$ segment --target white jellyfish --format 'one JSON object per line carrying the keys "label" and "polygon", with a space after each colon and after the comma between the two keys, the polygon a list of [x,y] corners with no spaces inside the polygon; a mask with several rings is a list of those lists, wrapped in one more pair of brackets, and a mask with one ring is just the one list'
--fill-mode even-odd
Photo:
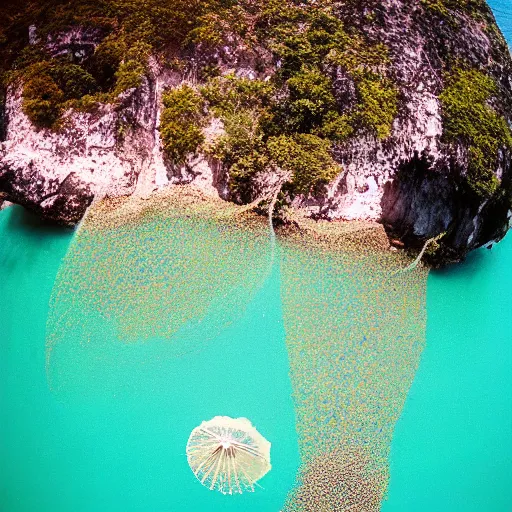
{"label": "white jellyfish", "polygon": [[239,418],[235,419],[224,416],[216,416],[211,420],[203,422],[193,430],[188,440],[186,452],[189,465],[200,483],[211,490],[216,490],[224,494],[236,494],[249,491],[253,493],[256,482],[260,479],[271,469],[270,458],[270,451],[271,443],[264,438],[246,418]]}

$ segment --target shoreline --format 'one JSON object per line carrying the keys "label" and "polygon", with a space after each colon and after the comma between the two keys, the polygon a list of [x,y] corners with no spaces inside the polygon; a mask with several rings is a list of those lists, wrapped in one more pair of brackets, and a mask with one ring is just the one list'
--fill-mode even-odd
{"label": "shoreline", "polygon": [[[207,193],[202,188],[187,184],[157,189],[148,195],[133,194],[125,196],[105,197],[93,202],[88,208],[84,216],[74,229],[78,231],[86,224],[88,230],[108,231],[123,227],[136,226],[145,220],[161,216],[170,217],[180,216],[201,218],[224,223],[234,228],[246,229],[260,236],[269,231],[268,214],[264,206],[258,213],[256,204],[238,205]],[[273,222],[275,235],[280,244],[289,245],[308,250],[314,248],[321,251],[346,252],[363,257],[370,254],[376,254],[404,268],[414,259],[407,251],[396,248],[388,236],[383,225],[375,221],[353,220],[317,220],[307,217],[304,210],[295,208],[287,211],[285,221],[280,223]],[[13,203],[4,204],[0,208],[6,208]],[[422,261],[421,266],[429,268]]]}
{"label": "shoreline", "polygon": [[[230,221],[235,227],[260,230],[268,230],[268,215],[266,211],[256,212],[257,205],[239,205],[208,194],[193,185],[176,185],[172,187],[159,189],[148,196],[135,195],[111,198],[103,198],[89,207],[86,217],[101,229],[112,229],[121,225],[128,225],[139,222],[149,216],[192,216],[220,221]],[[307,217],[302,209],[294,209],[284,223],[274,223],[274,228],[277,239],[284,243],[291,243],[321,248],[325,250],[331,249],[365,253],[369,251],[390,255],[409,261],[410,257],[404,252],[393,247],[382,224],[372,221],[348,220],[317,220]]]}

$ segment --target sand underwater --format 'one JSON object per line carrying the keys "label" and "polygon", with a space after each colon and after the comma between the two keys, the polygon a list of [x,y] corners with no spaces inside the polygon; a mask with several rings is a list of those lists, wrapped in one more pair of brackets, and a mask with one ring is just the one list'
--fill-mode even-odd
{"label": "sand underwater", "polygon": [[[45,225],[17,206],[0,211],[0,325],[0,511],[246,511],[250,512],[367,510],[400,511],[507,511],[511,509],[512,469],[512,315],[509,304],[512,286],[512,238],[472,254],[463,265],[431,273],[420,267],[408,273],[395,272],[406,263],[385,249],[378,230],[362,227],[356,232],[278,233],[274,240],[265,221],[231,205],[200,200],[193,194],[171,193],[146,201],[135,199],[97,203],[74,235]],[[192,428],[217,415],[248,418],[271,443],[272,468],[254,492],[228,497],[201,486],[188,466],[184,448]],[[494,1],[497,14],[506,6]]]}

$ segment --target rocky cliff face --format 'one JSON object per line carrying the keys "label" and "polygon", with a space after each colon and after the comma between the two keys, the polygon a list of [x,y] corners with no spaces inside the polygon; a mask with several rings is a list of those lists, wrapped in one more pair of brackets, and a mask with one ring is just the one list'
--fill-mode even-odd
{"label": "rocky cliff face", "polygon": [[386,44],[390,49],[395,77],[401,92],[400,110],[394,122],[391,136],[383,142],[371,137],[356,139],[338,149],[337,157],[344,165],[345,172],[330,186],[328,195],[319,198],[317,203],[320,213],[329,218],[353,219],[370,218],[383,222],[391,234],[409,246],[419,246],[426,240],[445,232],[439,252],[430,261],[441,262],[458,260],[471,250],[503,237],[508,229],[511,216],[509,196],[512,173],[510,148],[503,148],[495,160],[494,172],[501,180],[500,191],[488,197],[475,197],[467,187],[464,178],[468,173],[469,150],[467,142],[461,138],[454,145],[444,139],[445,122],[439,97],[446,85],[447,60],[464,61],[479,69],[487,70],[500,86],[499,108],[510,126],[512,99],[512,71],[510,53],[498,30],[493,27],[490,11],[476,18],[467,12],[454,10],[449,18],[439,17],[416,2],[379,2],[376,10],[379,22],[365,26],[373,38]]}
{"label": "rocky cliff face", "polygon": [[[479,2],[436,1],[376,0],[335,4],[334,11],[345,27],[364,35],[366,43],[387,48],[382,64],[397,90],[397,106],[386,137],[371,130],[357,130],[349,137],[333,142],[331,152],[339,166],[338,175],[325,186],[289,196],[294,207],[306,209],[310,216],[338,220],[375,220],[383,223],[392,235],[408,246],[421,246],[428,239],[445,232],[432,261],[443,262],[462,259],[468,251],[504,236],[511,216],[512,145],[505,143],[483,145],[484,151],[495,151],[491,177],[471,170],[477,160],[476,134],[459,133],[450,137],[450,105],[447,94],[453,69],[476,70],[492,80],[496,87],[480,100],[484,115],[492,115],[510,125],[512,98],[512,59],[485,3]],[[200,44],[187,54],[186,70],[166,66],[162,57],[151,58],[139,86],[123,91],[114,103],[98,104],[87,113],[69,109],[63,115],[59,129],[36,128],[23,111],[23,80],[12,81],[7,89],[3,118],[5,127],[0,148],[0,191],[5,199],[28,207],[48,218],[71,225],[79,221],[94,198],[134,194],[149,194],[156,188],[191,182],[225,199],[241,200],[229,185],[233,178],[225,162],[212,152],[199,150],[178,165],[164,153],[159,130],[163,92],[184,83],[198,85],[198,62],[215,63],[220,73],[267,82],[279,71],[282,59],[260,44],[256,58],[237,37],[227,37],[217,49],[205,52]],[[92,54],[103,36],[74,27],[70,33],[53,34],[46,44],[59,57],[72,51],[79,58]],[[339,112],[344,112],[359,100],[356,80],[342,64],[328,67]],[[253,178],[248,200],[253,200],[276,187],[271,171]],[[224,123],[214,114],[203,127],[206,147],[224,133]],[[477,124],[479,118],[469,111],[468,120]],[[33,43],[35,36],[32,27],[29,35]],[[479,191],[485,184],[485,194]]]}
{"label": "rocky cliff face", "polygon": [[[147,175],[153,174],[153,182],[158,184],[158,171],[165,173],[161,152],[156,148],[158,105],[158,89],[161,85],[155,77],[145,79],[143,84],[137,89],[124,94],[117,106],[110,104],[97,106],[92,113],[78,113],[71,110],[64,114],[63,127],[58,131],[35,128],[22,110],[22,87],[14,85],[8,89],[6,104],[6,137],[0,149],[0,187],[11,201],[21,204],[52,220],[71,226],[79,221],[94,198],[133,194],[138,184],[143,187]],[[122,127],[129,124],[137,127],[122,133]]]}
{"label": "rocky cliff face", "polygon": [[[24,113],[22,106],[22,85],[14,85],[8,88],[5,109],[5,139],[0,148],[0,189],[9,201],[23,205],[49,219],[65,225],[75,225],[83,216],[87,208],[95,198],[124,196],[136,193],[147,195],[160,187],[192,182],[206,192],[227,197],[226,187],[215,168],[215,162],[207,162],[201,154],[185,167],[175,169],[166,161],[162,148],[158,127],[162,108],[161,97],[164,89],[178,85],[182,80],[182,76],[164,69],[152,59],[149,71],[139,87],[127,91],[120,96],[116,104],[99,104],[90,112],[66,111],[63,117],[62,127],[57,131],[35,127]],[[74,46],[80,48],[75,39]]]}

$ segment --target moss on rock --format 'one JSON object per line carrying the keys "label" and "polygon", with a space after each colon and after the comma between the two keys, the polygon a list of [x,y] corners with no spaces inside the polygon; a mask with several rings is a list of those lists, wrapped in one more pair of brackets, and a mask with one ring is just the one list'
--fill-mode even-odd
{"label": "moss on rock", "polygon": [[452,21],[454,13],[459,12],[465,13],[473,17],[481,17],[482,9],[486,7],[486,0],[421,0],[421,3],[431,12],[449,20]]}
{"label": "moss on rock", "polygon": [[[408,119],[411,105],[419,105],[419,116],[431,116],[424,104],[440,95],[444,125],[444,141],[454,149],[452,165],[466,202],[469,189],[473,208],[500,190],[497,170],[505,167],[512,151],[511,135],[506,119],[510,104],[508,53],[485,0],[421,0],[410,6],[405,0],[389,5],[381,0],[347,1],[244,0],[78,0],[72,3],[55,0],[35,0],[21,7],[12,0],[6,0],[0,8],[5,23],[0,27],[0,70],[5,85],[19,79],[24,81],[23,108],[35,125],[56,129],[66,108],[91,111],[100,102],[116,103],[115,111],[123,119],[123,109],[135,105],[121,93],[139,87],[150,72],[148,57],[154,56],[186,84],[164,93],[160,128],[164,150],[171,165],[186,166],[192,156],[202,151],[219,159],[229,177],[232,199],[242,202],[253,201],[260,190],[259,174],[286,171],[289,176],[285,189],[288,196],[316,193],[341,170],[331,156],[353,164],[356,145],[368,145],[372,167],[380,150],[388,156],[390,175],[399,165],[392,153],[406,159],[415,148],[404,142],[403,132],[425,135],[425,119]],[[221,119],[225,133],[205,144],[204,124],[211,116]],[[69,32],[91,38],[87,52],[77,53],[63,41]],[[446,173],[450,155],[446,145],[438,145],[437,132],[432,140],[442,154],[431,170]],[[399,112],[404,122],[394,124]],[[479,36],[473,45],[472,30]],[[443,70],[450,70],[443,81]]]}
{"label": "moss on rock", "polygon": [[[57,128],[59,117],[66,107],[77,105],[64,103],[71,99],[80,101],[84,96],[96,95],[99,102],[114,102],[120,94],[141,84],[142,78],[147,72],[147,62],[149,55],[161,52],[172,46],[181,48],[188,44],[191,32],[197,28],[206,13],[218,10],[225,0],[101,0],[79,0],[67,3],[54,0],[35,0],[22,6],[10,0],[6,0],[5,5],[0,6],[0,16],[2,23],[0,30],[0,74],[4,85],[18,79],[26,83],[29,89],[24,110],[35,125],[40,127]],[[85,31],[91,30],[100,38],[91,55],[79,56],[68,50],[51,55],[47,47],[54,36],[73,29]],[[34,66],[42,64],[51,68],[43,82],[29,85],[34,75]],[[36,41],[30,42],[28,37],[30,25],[36,27]],[[50,92],[52,79],[64,94],[59,95],[56,90]],[[65,83],[54,77],[57,71]],[[36,90],[43,95],[38,99]]]}
{"label": "moss on rock", "polygon": [[459,67],[449,73],[446,78],[446,85],[440,96],[444,126],[443,136],[446,142],[467,146],[469,160],[466,181],[470,189],[480,197],[489,197],[495,193],[499,185],[499,181],[495,174],[501,149],[512,150],[512,134],[505,118],[494,109],[490,101],[498,94],[498,86],[491,77],[478,70]]}
{"label": "moss on rock", "polygon": [[36,126],[43,127],[55,127],[60,117],[65,99],[64,94],[55,81],[48,73],[44,71],[45,66],[38,66],[33,68],[31,74],[27,76],[23,92],[23,111]]}
{"label": "moss on rock", "polygon": [[359,73],[356,81],[359,100],[354,116],[355,123],[359,122],[361,126],[372,131],[380,139],[386,139],[391,133],[392,124],[397,114],[398,108],[398,90],[391,80],[375,73],[367,72],[365,73]]}

